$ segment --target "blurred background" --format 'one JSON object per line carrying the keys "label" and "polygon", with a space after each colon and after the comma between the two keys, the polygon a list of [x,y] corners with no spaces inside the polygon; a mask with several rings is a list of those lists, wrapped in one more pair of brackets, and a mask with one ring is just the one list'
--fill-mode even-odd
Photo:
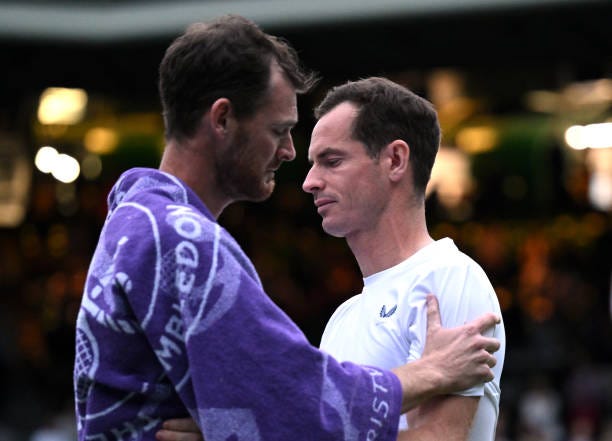
{"label": "blurred background", "polygon": [[360,273],[344,241],[325,236],[310,198],[299,188],[307,170],[306,152],[313,123],[312,110],[330,86],[371,75],[387,76],[434,102],[445,134],[428,191],[427,211],[431,234],[436,238],[448,236],[486,269],[502,305],[508,339],[497,440],[502,441],[612,441],[612,2],[608,0],[382,0],[365,4],[351,0],[131,1],[20,0],[0,2],[0,352],[0,441],[73,441],[72,370],[75,320],[87,268],[106,212],[106,195],[119,173],[133,166],[157,166],[163,146],[163,129],[157,92],[157,69],[166,47],[189,23],[232,12],[254,19],[267,31],[287,38],[322,79],[316,90],[300,99],[300,123],[294,133],[298,159],[280,169],[276,193],[265,204],[235,204],[219,218],[252,258],[270,295],[299,325],[313,344],[318,344],[324,324],[338,304],[361,289]]}

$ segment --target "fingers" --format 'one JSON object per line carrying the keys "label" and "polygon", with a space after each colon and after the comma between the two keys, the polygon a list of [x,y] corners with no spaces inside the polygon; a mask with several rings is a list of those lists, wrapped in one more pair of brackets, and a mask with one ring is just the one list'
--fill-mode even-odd
{"label": "fingers", "polygon": [[156,439],[159,441],[202,441],[203,437],[198,426],[194,420],[190,418],[179,418],[175,419],[170,419],[163,422],[162,429],[156,432]]}
{"label": "fingers", "polygon": [[493,380],[495,377],[493,371],[490,369],[488,369],[482,376],[482,380],[478,383],[486,383]]}
{"label": "fingers", "polygon": [[161,429],[155,435],[157,441],[203,441],[203,437],[200,433],[186,432],[177,431]]}
{"label": "fingers", "polygon": [[499,340],[498,340],[494,338],[486,337],[484,340],[483,345],[484,349],[491,354],[498,351],[499,350],[501,345]]}
{"label": "fingers", "polygon": [[192,418],[177,418],[175,419],[170,419],[163,422],[163,428],[168,430],[186,432],[200,432],[200,429]]}
{"label": "fingers", "polygon": [[474,320],[474,324],[481,335],[485,331],[500,323],[502,319],[498,315],[491,313],[487,313],[482,316]]}
{"label": "fingers", "polygon": [[428,294],[426,298],[427,310],[427,334],[429,334],[435,330],[441,327],[441,321],[438,301],[436,297],[432,294]]}
{"label": "fingers", "polygon": [[485,364],[490,368],[492,368],[496,365],[497,361],[495,356],[492,353],[486,352]]}
{"label": "fingers", "polygon": [[492,381],[495,377],[494,373],[492,369],[496,364],[497,362],[496,358],[490,353],[482,350],[483,354],[479,357],[479,361],[477,365],[472,368],[472,371],[475,375],[475,384],[480,384]]}

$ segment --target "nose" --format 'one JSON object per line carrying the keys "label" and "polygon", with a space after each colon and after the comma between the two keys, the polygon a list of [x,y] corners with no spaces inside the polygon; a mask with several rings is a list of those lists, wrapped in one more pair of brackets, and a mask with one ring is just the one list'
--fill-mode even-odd
{"label": "nose", "polygon": [[294,160],[296,156],[296,152],[294,147],[293,140],[291,134],[288,134],[281,144],[278,151],[278,158],[283,161],[290,161]]}
{"label": "nose", "polygon": [[308,172],[302,186],[303,191],[314,194],[316,191],[320,190],[322,186],[322,180],[318,177],[317,172],[314,165],[313,165]]}

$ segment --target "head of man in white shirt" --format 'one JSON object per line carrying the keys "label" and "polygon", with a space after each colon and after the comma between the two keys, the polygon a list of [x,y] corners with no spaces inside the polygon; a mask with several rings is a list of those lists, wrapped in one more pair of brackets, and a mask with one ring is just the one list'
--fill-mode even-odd
{"label": "head of man in white shirt", "polygon": [[363,275],[367,276],[398,263],[432,241],[426,227],[424,202],[425,190],[440,143],[440,128],[436,112],[429,102],[390,80],[375,77],[348,83],[332,89],[315,111],[318,121],[313,130],[308,156],[312,165],[303,184],[303,189],[314,196],[314,202],[321,217],[323,229],[329,234],[346,239],[358,262]]}

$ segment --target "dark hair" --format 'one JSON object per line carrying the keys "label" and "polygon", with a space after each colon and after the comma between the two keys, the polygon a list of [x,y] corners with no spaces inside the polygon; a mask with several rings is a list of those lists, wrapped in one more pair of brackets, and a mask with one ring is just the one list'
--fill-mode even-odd
{"label": "dark hair", "polygon": [[214,101],[222,97],[230,99],[237,118],[248,117],[255,112],[268,91],[271,61],[276,61],[298,93],[306,93],[315,82],[314,75],[301,67],[296,52],[288,43],[277,37],[266,34],[252,21],[236,15],[227,15],[209,22],[193,24],[168,47],[159,69],[159,89],[166,129],[166,138],[185,138],[193,135],[200,119]]}
{"label": "dark hair", "polygon": [[353,124],[352,131],[353,138],[365,144],[368,155],[373,158],[377,158],[384,147],[394,140],[401,139],[410,146],[410,160],[415,190],[424,193],[440,143],[440,128],[436,111],[431,103],[402,86],[384,78],[373,77],[343,84],[331,89],[315,110],[315,117],[318,119],[343,102],[349,102],[357,106],[358,112]]}

